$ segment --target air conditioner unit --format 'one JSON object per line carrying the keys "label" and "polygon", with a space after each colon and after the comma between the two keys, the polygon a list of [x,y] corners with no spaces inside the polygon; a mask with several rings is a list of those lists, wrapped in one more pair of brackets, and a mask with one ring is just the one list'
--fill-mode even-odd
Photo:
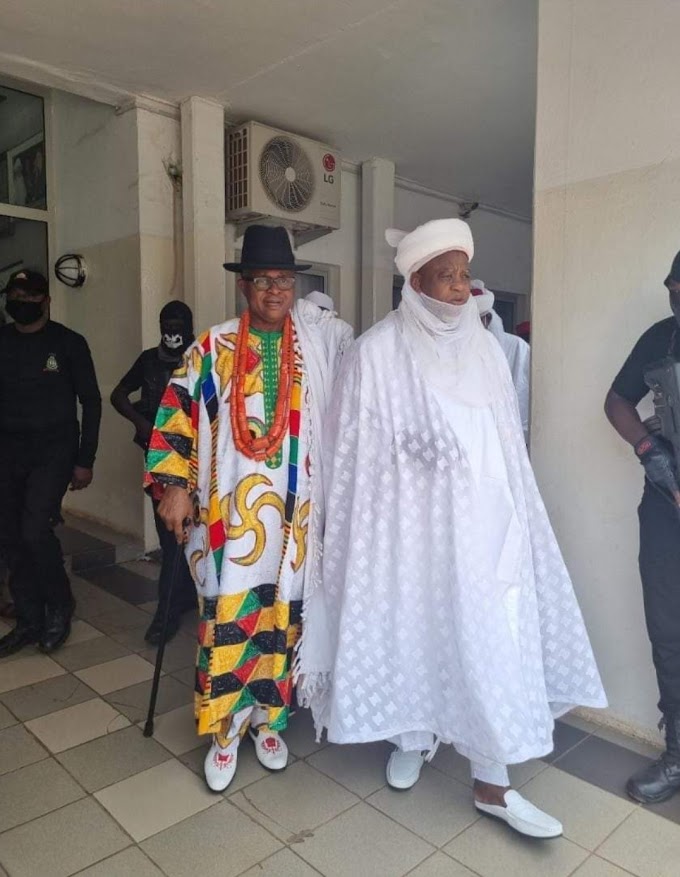
{"label": "air conditioner unit", "polygon": [[298,244],[340,228],[341,182],[340,156],[326,145],[251,121],[226,131],[226,220],[245,225],[257,221],[284,225],[290,229]]}

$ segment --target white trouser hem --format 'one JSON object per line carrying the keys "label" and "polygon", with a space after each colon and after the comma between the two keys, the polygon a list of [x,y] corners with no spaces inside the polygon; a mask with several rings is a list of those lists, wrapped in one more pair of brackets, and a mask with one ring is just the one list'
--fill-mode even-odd
{"label": "white trouser hem", "polygon": [[510,782],[507,767],[502,764],[490,761],[486,762],[473,761],[471,764],[472,777],[476,780],[494,785],[505,787],[510,786]]}

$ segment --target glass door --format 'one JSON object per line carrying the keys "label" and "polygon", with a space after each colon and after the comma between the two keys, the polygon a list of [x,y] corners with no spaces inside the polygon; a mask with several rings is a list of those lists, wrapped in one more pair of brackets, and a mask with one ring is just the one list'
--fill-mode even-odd
{"label": "glass door", "polygon": [[42,97],[0,85],[0,322],[4,320],[4,298],[1,294],[10,275],[14,272],[25,268],[39,271],[47,277],[49,272],[48,251],[48,197],[44,101]]}

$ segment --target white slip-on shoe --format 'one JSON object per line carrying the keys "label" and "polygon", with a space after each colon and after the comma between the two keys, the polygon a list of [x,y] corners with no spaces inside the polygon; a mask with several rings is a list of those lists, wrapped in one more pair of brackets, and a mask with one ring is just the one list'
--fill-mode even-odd
{"label": "white slip-on shoe", "polygon": [[205,758],[204,767],[205,778],[208,786],[212,791],[223,792],[230,785],[236,772],[239,737],[224,749],[218,745],[215,736],[213,742]]}
{"label": "white slip-on shoe", "polygon": [[271,771],[283,770],[288,764],[288,748],[278,733],[270,730],[265,726],[261,726],[258,730],[249,729],[249,734],[254,743],[256,756],[261,765]]}
{"label": "white slip-on shoe", "polygon": [[403,751],[396,747],[391,754],[386,767],[386,775],[387,783],[393,788],[402,790],[411,788],[418,780],[426,757],[419,751]]}
{"label": "white slip-on shoe", "polygon": [[514,790],[510,790],[503,795],[507,806],[490,805],[475,800],[475,807],[481,811],[504,821],[515,830],[524,835],[537,838],[555,838],[561,836],[563,832],[563,826],[559,821],[536,807]]}

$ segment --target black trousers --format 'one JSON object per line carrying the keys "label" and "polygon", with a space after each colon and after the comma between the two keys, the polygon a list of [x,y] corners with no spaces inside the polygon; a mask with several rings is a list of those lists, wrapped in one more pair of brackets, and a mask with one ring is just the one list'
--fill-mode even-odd
{"label": "black trousers", "polygon": [[642,500],[638,510],[640,527],[640,545],[639,562],[643,591],[646,621],[660,693],[659,707],[666,716],[680,711],[680,511],[646,481]]}
{"label": "black trousers", "polygon": [[69,580],[64,568],[64,559],[60,543],[54,532],[54,524],[58,520],[61,503],[71,479],[78,448],[78,437],[75,431],[65,436],[32,433],[17,435],[0,435],[0,551],[9,569],[9,583],[18,623],[41,629],[44,620],[46,607],[70,607],[73,599]]}
{"label": "black trousers", "polygon": [[[167,530],[162,520],[158,514],[158,502],[154,501],[153,505],[155,523],[162,554],[161,568],[158,585],[159,593],[159,608],[160,612],[165,605],[169,593],[175,557],[178,547],[173,533]],[[196,589],[183,552],[182,553],[179,576],[172,593],[171,612],[183,612],[195,607],[197,603]]]}

